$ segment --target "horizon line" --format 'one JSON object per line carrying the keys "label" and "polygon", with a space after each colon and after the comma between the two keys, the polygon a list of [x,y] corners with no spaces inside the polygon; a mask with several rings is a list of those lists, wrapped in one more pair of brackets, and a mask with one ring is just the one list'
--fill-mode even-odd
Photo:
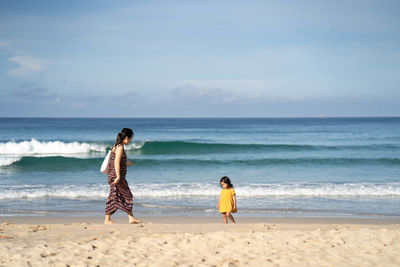
{"label": "horizon line", "polygon": [[208,117],[204,116],[182,117],[173,117],[175,116],[167,117],[108,117],[78,117],[70,116],[72,117],[64,116],[66,117],[60,116],[49,117],[43,116],[14,116],[16,117],[8,116],[3,116],[5,117],[0,116],[0,119],[323,119],[346,118],[400,118],[400,115],[388,116],[320,116],[297,116],[292,117],[288,116],[282,116],[264,117],[260,116],[246,117]]}

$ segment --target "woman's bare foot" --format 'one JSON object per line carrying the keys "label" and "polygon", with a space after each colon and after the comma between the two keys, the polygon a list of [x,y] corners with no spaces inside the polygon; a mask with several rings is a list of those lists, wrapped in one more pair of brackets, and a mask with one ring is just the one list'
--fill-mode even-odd
{"label": "woman's bare foot", "polygon": [[111,214],[107,214],[106,213],[105,218],[104,224],[115,224],[111,219]]}
{"label": "woman's bare foot", "polygon": [[138,224],[142,222],[142,221],[136,218],[132,217],[133,218],[129,218],[129,223],[132,224]]}

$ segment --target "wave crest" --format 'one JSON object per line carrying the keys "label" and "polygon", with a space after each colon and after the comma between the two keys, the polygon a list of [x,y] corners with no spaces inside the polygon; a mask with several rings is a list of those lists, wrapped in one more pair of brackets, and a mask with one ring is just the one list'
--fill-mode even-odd
{"label": "wave crest", "polygon": [[[400,182],[392,183],[346,183],[342,184],[326,183],[288,183],[266,184],[238,184],[235,188],[238,197],[250,198],[259,197],[357,197],[361,196],[370,197],[400,197]],[[54,186],[38,185],[8,186],[0,186],[0,199],[48,198],[89,198],[102,199],[107,197],[109,187],[105,184],[94,184],[76,185],[67,184]],[[152,198],[175,197],[218,197],[220,190],[217,184],[205,183],[174,183],[154,184],[143,183],[141,184],[133,184],[131,187],[134,197]]]}
{"label": "wave crest", "polygon": [[63,154],[79,154],[88,153],[92,151],[99,152],[106,152],[106,146],[97,144],[84,143],[76,142],[72,142],[68,143],[59,141],[40,141],[33,139],[29,141],[15,142],[0,143],[0,155],[24,155],[47,154],[54,154],[58,155]]}

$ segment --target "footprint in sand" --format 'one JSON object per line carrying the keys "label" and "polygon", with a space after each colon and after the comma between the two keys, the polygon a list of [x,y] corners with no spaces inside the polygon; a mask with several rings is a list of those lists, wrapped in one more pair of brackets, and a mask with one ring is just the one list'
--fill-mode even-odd
{"label": "footprint in sand", "polygon": [[34,225],[29,227],[33,233],[34,232],[35,232],[43,230],[47,230],[49,228],[43,225]]}
{"label": "footprint in sand", "polygon": [[273,224],[273,225],[264,224],[265,227],[267,227],[267,230],[274,230],[276,227],[277,226]]}

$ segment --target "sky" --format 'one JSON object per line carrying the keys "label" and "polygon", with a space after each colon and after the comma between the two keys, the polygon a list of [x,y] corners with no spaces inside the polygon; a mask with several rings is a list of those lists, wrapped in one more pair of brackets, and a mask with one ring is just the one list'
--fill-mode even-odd
{"label": "sky", "polygon": [[400,116],[400,1],[339,0],[331,1],[316,0],[300,1],[234,1],[203,0],[191,1],[143,1],[32,1],[0,0],[0,117],[310,117],[321,116],[332,117],[355,116]]}

